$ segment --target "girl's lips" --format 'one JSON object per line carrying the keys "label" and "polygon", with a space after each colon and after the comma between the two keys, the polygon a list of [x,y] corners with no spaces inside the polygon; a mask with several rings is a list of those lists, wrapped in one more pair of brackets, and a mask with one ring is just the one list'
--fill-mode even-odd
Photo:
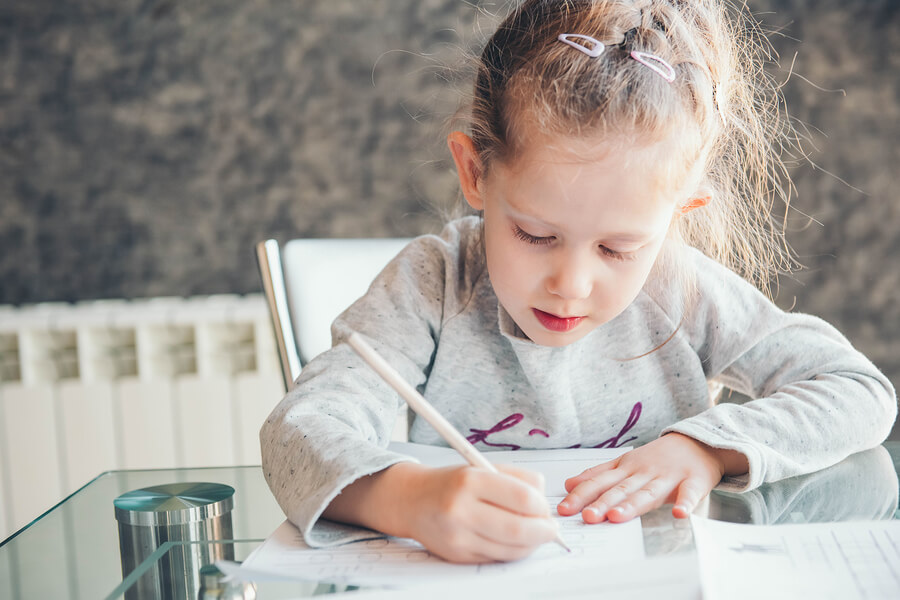
{"label": "girl's lips", "polygon": [[578,326],[585,317],[561,317],[533,308],[533,312],[541,324],[547,329],[556,332],[566,332],[571,330]]}

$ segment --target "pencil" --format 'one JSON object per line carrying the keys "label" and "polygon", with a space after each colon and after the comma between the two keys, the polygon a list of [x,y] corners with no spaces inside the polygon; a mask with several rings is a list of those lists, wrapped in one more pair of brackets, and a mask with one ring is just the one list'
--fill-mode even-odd
{"label": "pencil", "polygon": [[[348,343],[375,372],[400,394],[412,410],[428,422],[452,448],[458,452],[470,465],[497,473],[497,469],[464,437],[416,390],[382,357],[355,331],[348,338]],[[557,531],[555,542],[567,551],[571,552]]]}

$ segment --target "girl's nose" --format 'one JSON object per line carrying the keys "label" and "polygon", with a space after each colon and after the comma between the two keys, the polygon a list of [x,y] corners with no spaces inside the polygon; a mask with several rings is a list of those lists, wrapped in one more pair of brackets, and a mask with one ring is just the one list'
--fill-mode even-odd
{"label": "girl's nose", "polygon": [[579,258],[568,253],[565,257],[561,257],[554,270],[547,280],[547,290],[551,293],[567,300],[576,300],[588,298],[593,290],[594,278],[590,268]]}

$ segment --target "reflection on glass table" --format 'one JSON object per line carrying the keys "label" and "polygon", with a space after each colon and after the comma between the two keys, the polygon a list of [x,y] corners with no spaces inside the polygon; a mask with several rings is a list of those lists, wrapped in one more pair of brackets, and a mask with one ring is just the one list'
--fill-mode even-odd
{"label": "reflection on glass table", "polygon": [[[173,551],[174,545],[160,548],[129,573],[123,574],[113,499],[130,490],[172,482],[216,482],[235,488],[231,540],[219,540],[238,561],[244,560],[285,518],[270,494],[258,465],[241,467],[107,472],[102,474],[0,545],[0,597],[13,599],[66,598],[76,599],[133,597],[135,582]],[[713,493],[698,511],[715,519],[762,524],[897,518],[900,443],[890,441],[883,446],[853,456],[826,470],[760,487],[746,494]],[[687,552],[694,548],[689,522],[671,518],[670,507],[663,507],[642,517],[644,546],[648,556]],[[257,584],[256,594],[259,599],[305,597],[342,591],[347,588],[320,582],[297,583],[269,582]]]}

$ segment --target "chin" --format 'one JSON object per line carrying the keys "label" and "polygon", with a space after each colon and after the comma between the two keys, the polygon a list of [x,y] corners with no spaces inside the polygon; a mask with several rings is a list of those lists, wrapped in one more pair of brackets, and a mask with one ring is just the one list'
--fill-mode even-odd
{"label": "chin", "polygon": [[548,347],[564,347],[580,340],[593,330],[593,328],[585,328],[583,332],[580,327],[576,330],[563,333],[556,333],[548,331],[542,328],[537,331],[535,335],[527,335],[535,344]]}
{"label": "chin", "polygon": [[571,339],[566,339],[564,340],[560,339],[542,340],[538,342],[534,342],[539,345],[547,347],[564,347],[573,343],[579,340],[582,336],[577,337],[579,338]]}

